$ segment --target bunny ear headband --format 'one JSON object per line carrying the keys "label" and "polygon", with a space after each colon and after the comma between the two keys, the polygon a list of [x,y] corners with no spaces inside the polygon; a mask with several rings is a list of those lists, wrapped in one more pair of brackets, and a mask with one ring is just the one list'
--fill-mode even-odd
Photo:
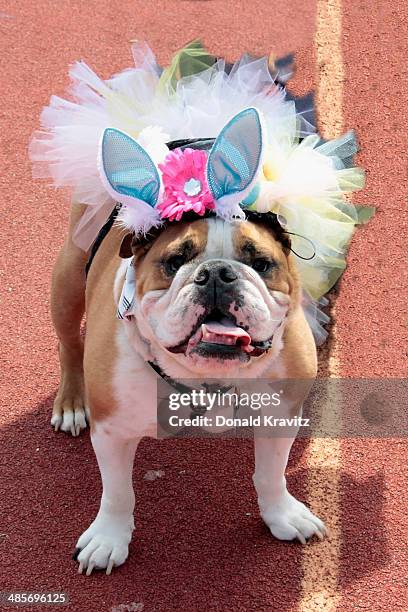
{"label": "bunny ear headband", "polygon": [[200,216],[211,210],[227,221],[236,218],[245,219],[243,208],[253,200],[250,195],[258,190],[256,184],[263,159],[264,141],[264,132],[260,113],[254,108],[248,108],[235,115],[222,129],[209,152],[200,149],[180,148],[168,153],[162,163],[156,165],[145,149],[129,135],[115,128],[106,128],[101,139],[99,158],[99,170],[102,182],[111,197],[126,207],[121,219],[127,227],[136,233],[145,232],[165,219],[180,221],[185,213],[193,211]]}
{"label": "bunny ear headband", "polygon": [[117,203],[122,204],[117,221],[134,233],[145,233],[166,220],[178,221],[188,212],[204,215],[210,211],[227,221],[246,218],[246,209],[258,213],[274,213],[285,231],[291,234],[293,252],[302,253],[306,240],[314,244],[315,256],[296,259],[304,290],[317,300],[329,290],[341,275],[346,265],[345,255],[356,224],[369,218],[373,210],[354,207],[344,195],[363,187],[364,172],[352,164],[357,148],[354,132],[350,132],[335,140],[323,141],[311,123],[313,109],[302,100],[290,98],[281,85],[289,77],[284,67],[278,77],[271,68],[267,58],[252,58],[245,54],[232,66],[212,56],[196,41],[177,53],[167,68],[161,69],[148,45],[137,43],[132,48],[135,67],[121,72],[108,81],[101,80],[83,61],[71,67],[72,87],[70,101],[54,96],[41,115],[42,129],[35,134],[29,147],[36,177],[51,177],[55,186],[73,188],[73,200],[88,205],[74,233],[75,243],[85,250],[89,249]]}

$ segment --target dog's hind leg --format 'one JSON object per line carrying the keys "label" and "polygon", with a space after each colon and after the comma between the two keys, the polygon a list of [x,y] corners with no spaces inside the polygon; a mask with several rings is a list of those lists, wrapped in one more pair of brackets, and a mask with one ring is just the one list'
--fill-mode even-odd
{"label": "dog's hind leg", "polygon": [[86,412],[84,390],[83,357],[83,340],[80,334],[80,329],[85,307],[85,287],[86,283],[85,268],[88,255],[73,243],[72,236],[75,227],[86,207],[84,205],[73,203],[71,210],[68,236],[59,254],[53,270],[51,300],[51,311],[53,323],[59,340],[59,353],[61,373],[59,388],[54,402],[51,423],[55,429],[70,432],[75,436],[86,427]]}

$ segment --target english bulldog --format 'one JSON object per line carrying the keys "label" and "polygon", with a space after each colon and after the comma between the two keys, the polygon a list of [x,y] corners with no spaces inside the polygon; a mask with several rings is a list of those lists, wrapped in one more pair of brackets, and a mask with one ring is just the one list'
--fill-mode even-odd
{"label": "english bulldog", "polygon": [[[55,429],[78,435],[89,423],[92,443],[101,473],[103,492],[97,516],[77,541],[75,555],[81,573],[91,574],[94,569],[106,569],[107,574],[125,562],[134,527],[134,492],[132,486],[132,469],[136,448],[142,436],[156,434],[157,386],[158,373],[148,363],[155,363],[168,378],[181,379],[225,376],[236,379],[314,379],[317,363],[315,343],[301,305],[301,288],[289,239],[271,215],[247,214],[246,220],[226,221],[210,214],[167,224],[139,239],[115,223],[96,252],[86,279],[85,266],[88,256],[73,243],[71,233],[86,209],[82,204],[73,203],[68,236],[54,268],[52,292],[52,316],[60,344],[61,381],[54,405],[51,423]],[[258,495],[260,514],[273,535],[280,540],[298,540],[303,544],[314,535],[322,540],[327,533],[324,523],[286,489],[285,470],[294,435],[290,437],[255,437],[255,469],[253,480]],[[129,271],[135,276],[135,300],[125,320],[117,317],[117,307]],[[304,397],[296,396],[290,404],[289,415],[300,415]],[[86,335],[83,343],[79,327],[86,312]]]}

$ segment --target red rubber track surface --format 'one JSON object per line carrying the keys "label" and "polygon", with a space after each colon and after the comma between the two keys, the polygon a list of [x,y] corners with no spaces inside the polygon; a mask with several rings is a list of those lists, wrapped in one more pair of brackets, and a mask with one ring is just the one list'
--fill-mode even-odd
{"label": "red rubber track surface", "polygon": [[[234,60],[244,49],[259,54],[296,52],[298,71],[293,86],[299,94],[313,88],[315,65],[313,42],[315,26],[315,2],[294,2],[160,0],[155,2],[47,0],[17,3],[6,0],[0,13],[2,101],[1,187],[2,230],[0,235],[2,387],[0,425],[1,473],[0,496],[0,590],[64,591],[70,594],[70,610],[102,612],[120,604],[142,603],[145,611],[295,611],[301,596],[302,548],[273,540],[259,518],[251,478],[253,466],[252,445],[246,441],[167,441],[143,440],[137,452],[134,475],[137,527],[127,563],[108,577],[98,572],[90,577],[76,575],[76,565],[69,557],[76,540],[97,512],[100,493],[99,475],[87,432],[77,439],[52,432],[49,425],[50,412],[58,381],[56,342],[49,316],[49,288],[52,265],[66,232],[69,196],[32,181],[26,146],[51,93],[63,95],[68,85],[67,66],[81,57],[105,77],[131,64],[129,39],[147,39],[161,63],[168,61],[173,51],[199,35],[213,52]],[[361,163],[368,168],[368,187],[358,201],[379,206],[379,213],[372,223],[355,237],[338,301],[337,318],[342,375],[406,376],[407,327],[405,254],[408,230],[403,221],[406,188],[403,184],[406,153],[406,88],[404,76],[402,25],[407,23],[406,9],[384,1],[375,4],[346,0],[343,9],[343,47],[346,76],[344,107],[346,127],[356,127],[362,144]],[[339,590],[343,596],[339,609],[406,610],[408,606],[404,583],[407,565],[405,512],[407,503],[405,444],[403,440],[351,441],[344,441],[341,487],[342,542]],[[307,496],[306,442],[295,443],[287,478],[293,493],[305,500]],[[146,471],[161,469],[165,475],[151,482],[143,479]]]}
{"label": "red rubber track surface", "polygon": [[[386,2],[372,3],[366,1],[347,1],[343,16],[343,45],[346,81],[344,89],[344,119],[346,128],[354,127],[359,135],[361,150],[358,160],[367,171],[367,188],[354,199],[365,204],[374,203],[377,208],[376,216],[364,230],[356,233],[349,253],[348,268],[343,278],[336,306],[339,347],[340,372],[344,376],[408,378],[408,318],[407,301],[408,269],[406,263],[408,240],[407,193],[407,152],[408,95],[403,58],[406,47],[408,16],[408,5]],[[408,610],[408,529],[406,519],[408,500],[407,438],[378,440],[343,440],[342,445],[344,468],[341,475],[342,525],[341,568],[339,582],[342,595],[341,612],[370,609],[375,611]]]}

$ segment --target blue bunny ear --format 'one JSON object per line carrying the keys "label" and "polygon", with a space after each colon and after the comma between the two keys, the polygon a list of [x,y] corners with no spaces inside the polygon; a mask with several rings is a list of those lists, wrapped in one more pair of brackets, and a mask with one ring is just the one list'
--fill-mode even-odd
{"label": "blue bunny ear", "polygon": [[245,218],[241,207],[239,206],[255,185],[262,162],[264,138],[262,122],[259,112],[254,108],[249,108],[242,111],[232,118],[223,129],[217,138],[210,152],[207,167],[207,180],[212,194],[216,202],[216,209],[218,214],[223,217],[229,219],[236,217]]}
{"label": "blue bunny ear", "polygon": [[104,184],[112,197],[125,204],[132,204],[132,200],[141,201],[154,208],[158,200],[160,191],[160,178],[156,166],[146,151],[131,137],[125,133],[113,128],[106,128],[103,134],[101,144],[100,169]]}
{"label": "blue bunny ear", "polygon": [[113,199],[125,205],[120,215],[123,224],[137,233],[141,231],[145,232],[158,223],[159,215],[154,208],[159,198],[161,185],[158,169],[146,151],[131,137],[125,133],[114,128],[106,128],[101,139],[100,150],[99,169],[102,181],[106,190]]}

